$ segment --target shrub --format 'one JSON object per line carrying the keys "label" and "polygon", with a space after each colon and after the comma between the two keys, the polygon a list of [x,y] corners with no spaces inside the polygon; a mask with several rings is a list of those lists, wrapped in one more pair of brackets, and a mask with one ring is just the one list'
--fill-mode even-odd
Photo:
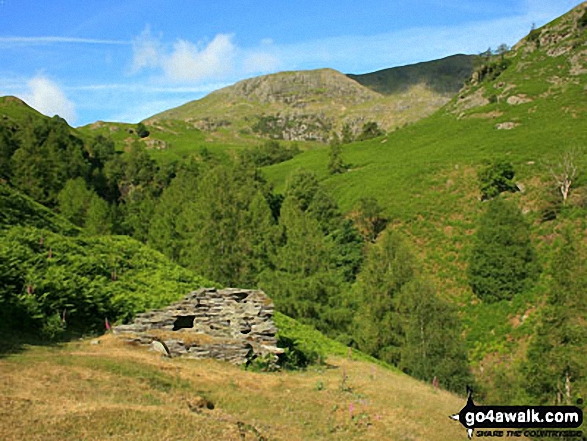
{"label": "shrub", "polygon": [[517,188],[513,180],[515,173],[513,166],[510,162],[501,159],[486,163],[485,167],[479,171],[478,176],[480,183],[480,188],[483,200],[492,198],[503,192],[507,191],[514,192]]}

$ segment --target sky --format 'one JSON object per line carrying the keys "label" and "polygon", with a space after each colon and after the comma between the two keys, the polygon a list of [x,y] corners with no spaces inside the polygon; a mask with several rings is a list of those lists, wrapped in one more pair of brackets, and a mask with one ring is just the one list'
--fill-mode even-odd
{"label": "sky", "polygon": [[529,32],[532,26],[542,26],[581,3],[577,0],[427,0],[383,1],[361,0],[149,0],[0,0],[0,95],[15,95],[48,116],[59,114],[75,127],[101,120],[135,123],[157,113],[204,96],[212,91],[243,79],[281,71],[332,68],[345,73],[365,73],[391,67],[432,60],[459,53],[476,54],[504,43],[512,46]]}

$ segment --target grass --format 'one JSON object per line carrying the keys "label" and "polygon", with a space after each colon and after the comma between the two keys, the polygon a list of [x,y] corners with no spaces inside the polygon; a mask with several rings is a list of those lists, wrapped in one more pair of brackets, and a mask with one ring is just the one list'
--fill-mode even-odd
{"label": "grass", "polygon": [[[458,439],[464,435],[463,428],[446,416],[459,411],[465,400],[391,370],[362,361],[349,360],[339,356],[329,356],[326,366],[299,372],[257,373],[243,370],[226,363],[209,360],[164,359],[144,348],[124,344],[109,334],[99,338],[100,345],[84,340],[54,347],[31,346],[0,361],[0,438],[6,440],[35,439],[51,440],[64,439],[102,440],[106,439],[183,440],[243,440],[267,439],[276,440],[410,440]],[[213,402],[215,409],[199,409],[197,403],[203,399]],[[341,388],[342,375],[346,376],[346,389]]]}

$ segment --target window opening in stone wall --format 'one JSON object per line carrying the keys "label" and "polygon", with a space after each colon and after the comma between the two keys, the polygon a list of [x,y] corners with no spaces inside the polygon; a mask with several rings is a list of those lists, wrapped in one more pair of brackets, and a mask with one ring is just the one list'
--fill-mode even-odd
{"label": "window opening in stone wall", "polygon": [[173,331],[176,331],[180,329],[193,328],[194,326],[194,321],[196,317],[193,315],[189,316],[178,316],[174,323]]}

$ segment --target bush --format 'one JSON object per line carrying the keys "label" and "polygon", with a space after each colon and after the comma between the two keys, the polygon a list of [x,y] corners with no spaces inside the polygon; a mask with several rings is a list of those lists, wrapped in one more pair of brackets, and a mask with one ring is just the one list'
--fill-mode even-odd
{"label": "bush", "polygon": [[482,200],[493,198],[503,192],[508,191],[513,192],[517,190],[516,184],[512,181],[515,175],[515,171],[512,164],[509,162],[501,159],[490,162],[487,162],[485,166],[478,174],[478,178],[480,182],[480,188],[482,196]]}
{"label": "bush", "polygon": [[303,369],[312,364],[316,364],[321,358],[318,352],[304,347],[297,341],[281,334],[278,338],[277,346],[284,349],[284,353],[279,355],[279,364],[282,368],[289,369]]}
{"label": "bush", "polygon": [[139,122],[137,125],[137,133],[140,138],[145,138],[149,136],[150,134],[149,130],[146,127],[142,122]]}

